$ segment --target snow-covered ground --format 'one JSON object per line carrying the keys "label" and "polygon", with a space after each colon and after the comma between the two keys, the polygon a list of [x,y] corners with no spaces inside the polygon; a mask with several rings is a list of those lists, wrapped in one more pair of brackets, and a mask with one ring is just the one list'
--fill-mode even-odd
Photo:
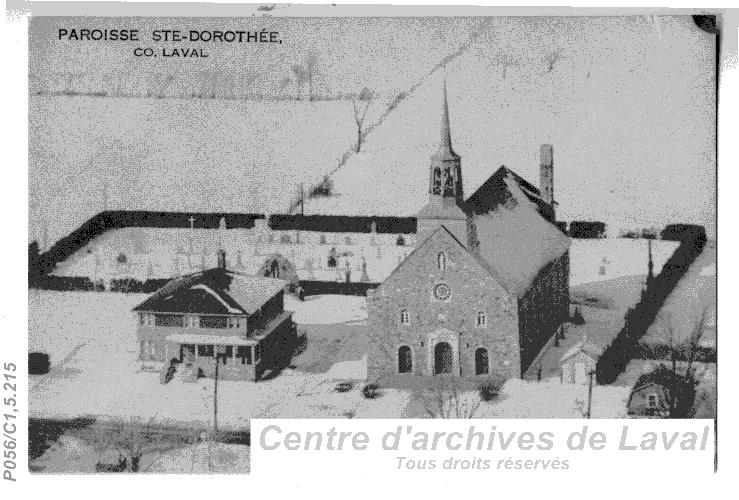
{"label": "snow-covered ground", "polygon": [[[483,403],[478,414],[480,418],[584,418],[587,407],[588,386],[580,384],[562,384],[556,379],[540,382],[534,382],[512,379],[505,383],[498,398],[490,403]],[[626,404],[630,391],[630,387],[596,386],[592,389],[591,418],[626,418]]]}
{"label": "snow-covered ground", "polygon": [[[158,423],[185,424],[207,427],[211,426],[213,407],[213,381],[207,378],[191,384],[175,380],[166,385],[160,384],[158,374],[141,371],[136,358],[138,350],[135,318],[129,311],[143,296],[109,293],[32,291],[29,296],[29,317],[34,318],[29,333],[29,348],[50,353],[53,368],[48,375],[31,376],[29,391],[30,416],[41,418],[69,418],[88,416],[115,419],[153,419]],[[219,381],[219,424],[224,428],[248,428],[250,419],[259,417],[340,418],[350,413],[358,417],[369,415],[401,416],[409,396],[399,391],[388,390],[378,404],[365,400],[359,392],[366,377],[366,356],[353,354],[349,360],[345,357],[329,361],[322,373],[287,369],[276,377],[258,382]],[[357,297],[336,297],[326,296],[305,303],[331,307],[344,315],[326,318],[338,322],[354,322],[362,317],[361,303]],[[346,393],[334,392],[335,383],[348,380],[356,381],[355,389]],[[309,321],[319,317],[320,311],[304,310],[297,313]],[[310,343],[320,346],[320,329],[310,335]],[[293,305],[303,306],[296,301],[288,301],[288,309]]]}
{"label": "snow-covered ground", "polygon": [[290,295],[285,296],[285,309],[294,312],[293,318],[296,323],[303,325],[338,324],[348,323],[359,324],[367,321],[366,297],[357,296],[324,295],[309,296],[302,302]]}
{"label": "snow-covered ground", "polygon": [[[140,464],[140,473],[248,473],[250,469],[250,455],[248,446],[222,443],[202,442],[161,452],[147,453],[142,456]],[[115,450],[100,454],[89,444],[80,438],[65,434],[40,457],[32,462],[34,471],[53,474],[68,473],[79,473],[86,474],[95,473],[98,461],[112,464],[116,463],[118,456]]]}

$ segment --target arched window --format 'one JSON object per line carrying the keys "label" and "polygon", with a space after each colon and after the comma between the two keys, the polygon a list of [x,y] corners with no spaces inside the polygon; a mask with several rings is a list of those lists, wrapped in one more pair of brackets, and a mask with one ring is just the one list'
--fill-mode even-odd
{"label": "arched window", "polygon": [[475,352],[475,375],[487,375],[489,372],[489,368],[488,351],[484,348],[480,347]]}
{"label": "arched window", "polygon": [[476,321],[476,326],[479,328],[483,328],[487,327],[487,319],[486,315],[484,311],[479,311],[477,312]]}
{"label": "arched window", "polygon": [[441,187],[442,182],[441,177],[441,169],[437,167],[434,169],[433,174],[432,190],[432,194],[436,195],[440,195],[442,186]]}
{"label": "arched window", "polygon": [[398,373],[412,373],[412,352],[409,346],[401,346],[398,351]]}
{"label": "arched window", "polygon": [[400,323],[403,324],[409,324],[410,322],[410,315],[408,311],[404,309],[405,310],[401,310],[400,315]]}
{"label": "arched window", "polygon": [[440,270],[445,270],[446,268],[446,256],[444,252],[439,252],[437,255],[437,268]]}

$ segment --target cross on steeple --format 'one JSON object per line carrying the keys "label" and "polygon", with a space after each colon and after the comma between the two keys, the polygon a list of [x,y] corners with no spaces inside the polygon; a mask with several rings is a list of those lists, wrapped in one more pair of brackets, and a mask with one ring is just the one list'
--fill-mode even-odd
{"label": "cross on steeple", "polygon": [[194,216],[192,216],[188,219],[190,223],[190,228],[191,230],[194,229],[194,224],[195,220]]}

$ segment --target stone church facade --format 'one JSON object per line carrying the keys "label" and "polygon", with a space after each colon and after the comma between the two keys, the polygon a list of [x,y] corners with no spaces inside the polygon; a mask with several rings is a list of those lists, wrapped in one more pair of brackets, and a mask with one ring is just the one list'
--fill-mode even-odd
{"label": "stone church facade", "polygon": [[552,146],[544,145],[541,150],[541,181],[544,185],[539,190],[505,167],[501,167],[468,201],[463,196],[461,158],[452,149],[445,85],[443,97],[439,148],[431,157],[429,177],[429,202],[419,213],[416,248],[368,298],[369,347],[367,379],[375,381],[404,376],[521,377],[530,366],[542,348],[569,317],[569,239],[555,226],[553,184]]}

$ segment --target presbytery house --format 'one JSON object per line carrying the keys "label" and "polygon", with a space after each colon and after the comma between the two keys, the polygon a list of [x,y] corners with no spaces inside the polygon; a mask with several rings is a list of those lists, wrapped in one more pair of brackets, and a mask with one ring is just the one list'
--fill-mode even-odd
{"label": "presbytery house", "polygon": [[431,157],[429,176],[429,201],[417,216],[418,223],[416,248],[368,298],[369,342],[368,379],[375,380],[412,376],[448,375],[469,378],[481,376],[521,377],[547,342],[569,317],[569,240],[555,225],[553,186],[553,156],[550,144],[541,146],[540,190],[505,167],[500,167],[468,200],[463,197],[461,159],[452,148],[445,84],[443,94],[441,132],[438,150]]}
{"label": "presbytery house", "polygon": [[275,367],[291,356],[295,344],[296,332],[291,313],[283,308],[284,289],[289,283],[277,279],[245,275],[227,270],[225,264],[225,252],[219,251],[218,267],[180,277],[170,282],[132,310],[138,315],[139,359],[144,367],[167,371],[171,362],[179,372],[212,377],[218,362],[218,377],[227,380],[258,380],[265,370]]}

